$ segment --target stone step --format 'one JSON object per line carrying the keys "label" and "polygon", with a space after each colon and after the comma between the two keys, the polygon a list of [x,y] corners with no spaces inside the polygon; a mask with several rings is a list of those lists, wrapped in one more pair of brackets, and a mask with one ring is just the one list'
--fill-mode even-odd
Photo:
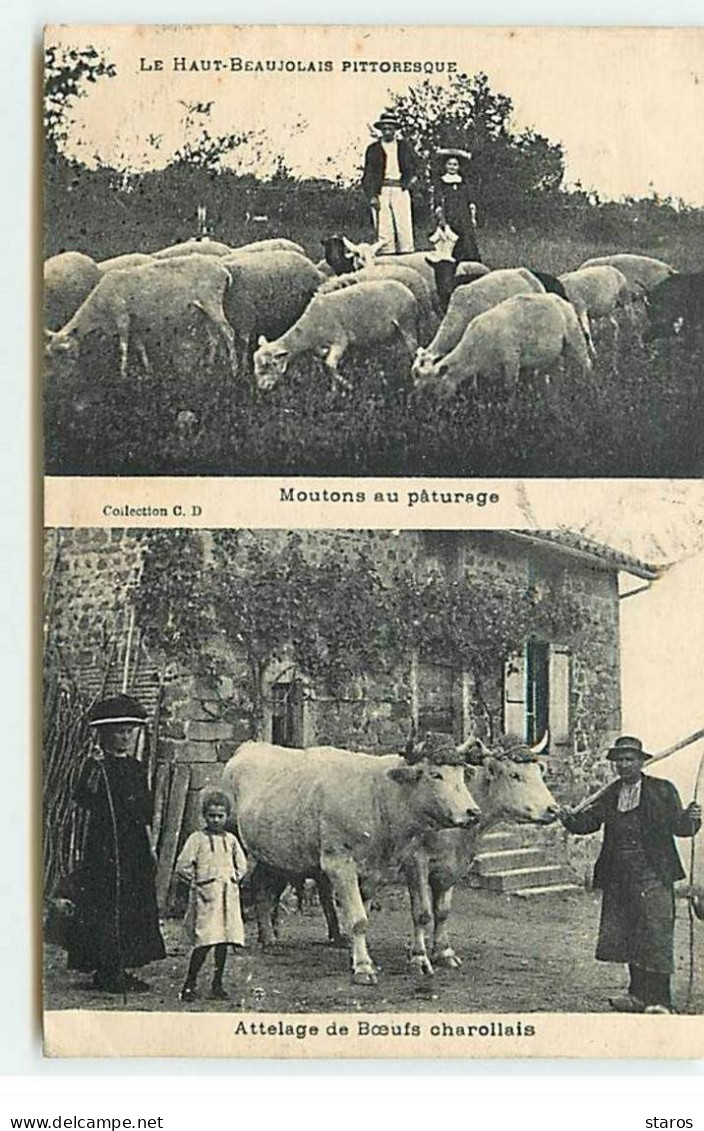
{"label": "stone step", "polygon": [[514,889],[510,894],[519,898],[533,897],[569,893],[584,893],[584,887],[574,883],[566,883],[564,884],[554,884],[543,886]]}
{"label": "stone step", "polygon": [[504,892],[510,892],[524,888],[533,888],[555,884],[559,885],[574,881],[573,873],[567,865],[559,864],[534,867],[509,869],[504,871],[493,873],[482,877],[482,885],[489,890]]}
{"label": "stone step", "polygon": [[517,868],[535,867],[550,863],[547,851],[539,847],[521,847],[484,851],[476,855],[471,869],[482,876]]}
{"label": "stone step", "polygon": [[544,826],[524,825],[505,826],[498,829],[493,829],[483,834],[480,838],[481,849],[492,850],[538,846],[542,846],[546,839]]}

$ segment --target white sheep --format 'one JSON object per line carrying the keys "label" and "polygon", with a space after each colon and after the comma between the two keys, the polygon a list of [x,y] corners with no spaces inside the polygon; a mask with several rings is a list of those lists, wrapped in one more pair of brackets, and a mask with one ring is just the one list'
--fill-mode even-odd
{"label": "white sheep", "polygon": [[401,337],[412,356],[417,346],[418,306],[412,293],[403,283],[391,279],[382,281],[365,282],[326,294],[317,294],[297,323],[276,341],[268,342],[263,336],[254,357],[254,369],[258,387],[264,390],[271,389],[285,372],[290,361],[301,354],[312,352],[321,357],[332,377],[344,385],[348,385],[339,372],[339,364],[347,349],[353,346],[377,346]]}
{"label": "white sheep", "polygon": [[101,275],[113,270],[123,270],[133,267],[142,266],[156,261],[152,255],[144,253],[135,252],[120,255],[98,262],[97,266]]}
{"label": "white sheep", "polygon": [[577,316],[571,304],[555,294],[519,294],[502,302],[475,318],[467,328],[457,346],[434,367],[434,379],[443,392],[452,394],[462,382],[472,379],[476,390],[478,376],[500,375],[508,386],[514,390],[521,370],[543,371],[560,359],[564,352],[570,355],[585,375],[591,368],[591,361]]}
{"label": "white sheep", "polygon": [[43,271],[43,291],[45,314],[45,327],[50,331],[57,331],[69,321],[101,279],[100,270],[92,258],[80,252],[71,251],[62,253],[51,257],[45,261]]}
{"label": "white sheep", "polygon": [[299,244],[286,238],[275,237],[252,242],[232,249],[237,252],[244,251],[255,253],[260,252],[285,251],[294,252],[307,257],[305,249]]}
{"label": "white sheep", "polygon": [[209,239],[193,239],[161,249],[153,253],[155,258],[160,259],[176,258],[191,255],[216,256],[223,256],[231,254],[233,249],[229,246],[223,243]]}
{"label": "white sheep", "polygon": [[319,287],[318,294],[330,293],[363,282],[370,282],[387,279],[394,279],[405,285],[413,293],[418,306],[421,332],[432,332],[430,328],[434,318],[431,292],[424,278],[413,268],[394,262],[379,261],[369,268],[330,278]]}
{"label": "white sheep", "polygon": [[625,277],[628,283],[631,295],[635,298],[646,293],[663,280],[676,272],[675,268],[664,262],[652,257],[628,253],[619,253],[589,259],[582,264],[580,269],[589,267],[607,265],[617,268]]}
{"label": "white sheep", "polygon": [[618,310],[623,309],[632,318],[631,296],[628,281],[622,272],[614,266],[603,264],[583,268],[560,275],[560,281],[563,285],[568,298],[574,307],[586,338],[592,358],[596,356],[591,330],[591,322],[605,318],[610,322],[614,329],[614,342],[618,340],[619,326],[615,315]]}
{"label": "white sheep", "polygon": [[231,284],[225,296],[224,307],[229,322],[235,332],[240,362],[251,371],[251,359],[258,336],[277,339],[298,320],[324,279],[310,259],[295,251],[263,249],[254,255],[245,249],[239,249],[220,261],[230,272]]}
{"label": "white sheep", "polygon": [[191,256],[165,260],[161,262],[122,270],[108,271],[71,319],[59,333],[47,332],[46,359],[49,364],[71,369],[77,363],[82,342],[92,333],[118,338],[121,377],[126,377],[129,348],[132,341],[146,370],[151,368],[144,339],[147,335],[162,332],[171,339],[187,326],[187,314],[196,308],[205,315],[207,322],[225,344],[233,371],[236,372],[235,336],[225,316],[222,300],[230,283],[230,273],[215,257]]}
{"label": "white sheep", "polygon": [[505,299],[521,293],[544,293],[544,286],[527,268],[513,268],[494,271],[453,291],[444,317],[435,336],[427,348],[418,350],[413,366],[413,376],[420,381],[433,377],[436,364],[454,349],[468,326],[474,319]]}
{"label": "white sheep", "polygon": [[352,257],[354,269],[358,270],[386,263],[391,263],[412,268],[421,274],[434,294],[435,276],[432,264],[429,260],[430,253],[423,251],[394,254],[383,254],[384,241],[377,241],[373,244],[365,243],[354,244],[346,237],[342,237],[343,245]]}

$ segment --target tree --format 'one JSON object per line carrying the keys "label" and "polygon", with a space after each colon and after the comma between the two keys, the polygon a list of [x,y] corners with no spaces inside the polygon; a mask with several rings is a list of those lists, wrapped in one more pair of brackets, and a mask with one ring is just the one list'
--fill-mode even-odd
{"label": "tree", "polygon": [[400,120],[403,134],[410,142],[421,159],[426,192],[435,173],[437,149],[452,147],[467,150],[473,154],[472,173],[480,216],[489,220],[526,218],[541,204],[555,196],[564,178],[564,153],[560,143],[553,143],[532,129],[516,132],[512,125],[513,103],[509,97],[491,90],[487,75],[481,72],[473,76],[457,75],[446,86],[434,85],[427,79],[409,89],[406,93],[393,95],[390,107]]}
{"label": "tree", "polygon": [[56,152],[67,138],[71,109],[76,99],[86,95],[86,85],[96,83],[100,77],[116,77],[116,65],[108,62],[93,46],[80,50],[50,46],[45,50],[44,67],[44,117],[45,137],[47,149]]}

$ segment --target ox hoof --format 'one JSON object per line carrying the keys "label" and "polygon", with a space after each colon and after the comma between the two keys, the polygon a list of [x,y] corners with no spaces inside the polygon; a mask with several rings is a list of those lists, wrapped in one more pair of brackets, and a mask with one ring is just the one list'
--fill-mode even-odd
{"label": "ox hoof", "polygon": [[463,964],[461,959],[454,951],[450,950],[434,956],[434,958],[436,965],[451,969],[458,969]]}
{"label": "ox hoof", "polygon": [[430,959],[426,956],[420,956],[416,955],[411,957],[411,969],[413,974],[420,978],[427,978],[434,976],[434,969]]}
{"label": "ox hoof", "polygon": [[378,982],[377,974],[373,971],[364,970],[354,971],[352,982],[357,985],[376,985]]}

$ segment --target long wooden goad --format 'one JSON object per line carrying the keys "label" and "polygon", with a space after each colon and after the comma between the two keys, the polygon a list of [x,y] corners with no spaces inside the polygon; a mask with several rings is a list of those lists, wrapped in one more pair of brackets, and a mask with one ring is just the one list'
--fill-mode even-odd
{"label": "long wooden goad", "polygon": [[[651,756],[644,764],[644,768],[667,757],[704,737],[704,727],[703,727],[662,751]],[[578,805],[571,807],[569,811],[572,816],[580,813],[603,796],[614,783],[610,782],[581,801]]]}

